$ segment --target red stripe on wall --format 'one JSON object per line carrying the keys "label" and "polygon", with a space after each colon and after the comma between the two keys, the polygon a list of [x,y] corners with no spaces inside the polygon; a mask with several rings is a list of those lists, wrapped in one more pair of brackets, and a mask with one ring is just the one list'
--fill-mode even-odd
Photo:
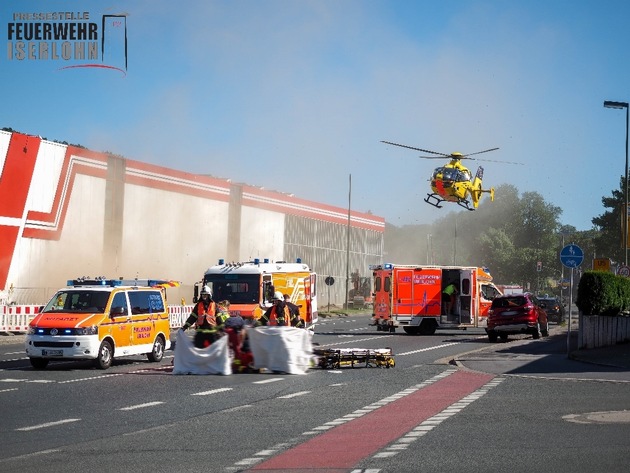
{"label": "red stripe on wall", "polygon": [[11,137],[9,146],[6,158],[0,179],[0,216],[5,217],[22,218],[24,213],[25,205],[30,187],[40,142],[38,137],[27,136],[13,133]]}
{"label": "red stripe on wall", "polygon": [[9,270],[17,240],[19,231],[19,227],[4,226],[0,226],[0,288],[6,287],[6,284]]}
{"label": "red stripe on wall", "polygon": [[[23,219],[27,199],[31,183],[38,151],[41,140],[37,137],[22,135],[13,133],[11,137],[0,181],[0,217]],[[9,270],[19,235],[20,226],[12,226],[0,225],[0,287],[5,287]]]}
{"label": "red stripe on wall", "polygon": [[[27,221],[36,221],[51,225],[49,227],[39,228],[25,227],[22,237],[29,238],[35,238],[47,240],[59,240],[64,223],[70,199],[72,194],[75,177],[79,174],[102,178],[104,179],[108,176],[106,168],[98,168],[87,166],[75,161],[70,169],[71,157],[74,155],[99,160],[106,166],[107,162],[107,158],[101,153],[90,152],[85,150],[68,146],[60,174],[59,181],[51,210],[50,212],[29,211],[27,217]],[[56,228],[54,228],[55,220],[59,213],[59,217]]]}

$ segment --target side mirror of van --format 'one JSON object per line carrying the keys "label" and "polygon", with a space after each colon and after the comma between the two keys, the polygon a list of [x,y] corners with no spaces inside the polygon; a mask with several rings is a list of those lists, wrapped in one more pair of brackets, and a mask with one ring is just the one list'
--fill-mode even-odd
{"label": "side mirror of van", "polygon": [[118,316],[125,315],[126,312],[124,307],[120,306],[118,307],[113,307],[110,312],[110,316],[113,317]]}

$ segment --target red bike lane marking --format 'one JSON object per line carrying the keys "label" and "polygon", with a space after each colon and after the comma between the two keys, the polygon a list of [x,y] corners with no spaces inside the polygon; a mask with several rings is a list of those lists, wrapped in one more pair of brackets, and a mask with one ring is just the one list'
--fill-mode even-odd
{"label": "red bike lane marking", "polygon": [[246,471],[287,471],[339,473],[346,472],[351,469],[361,461],[402,436],[424,421],[491,381],[495,376],[487,374],[458,371],[447,377],[375,410],[361,417],[338,426],[253,467]]}

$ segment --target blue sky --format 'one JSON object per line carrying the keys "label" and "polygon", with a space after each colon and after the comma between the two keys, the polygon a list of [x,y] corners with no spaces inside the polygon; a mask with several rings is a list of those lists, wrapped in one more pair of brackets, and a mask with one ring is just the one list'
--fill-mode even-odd
{"label": "blue sky", "polygon": [[[3,1],[0,5],[0,22],[5,32],[0,57],[0,82],[4,90],[0,126],[193,173],[206,174],[289,193],[295,196],[345,208],[348,204],[349,178],[352,174],[352,209],[382,216],[393,225],[430,223],[459,207],[452,203],[439,210],[424,203],[429,177],[438,162],[418,159],[418,153],[382,144],[383,139],[441,152],[473,152],[499,146],[487,159],[522,162],[524,166],[467,161],[469,167],[485,166],[484,187],[512,183],[522,192],[537,191],[550,203],[564,209],[560,221],[582,230],[591,229],[591,219],[604,211],[600,200],[618,187],[625,160],[626,111],[603,108],[603,100],[630,101],[630,3],[624,0],[522,1],[281,0],[181,1],[147,0],[125,1],[50,1]],[[89,12],[92,19],[108,14],[126,14],[128,50],[127,72],[90,68],[59,69],[73,62],[8,59],[7,27],[16,12],[57,12]]]}

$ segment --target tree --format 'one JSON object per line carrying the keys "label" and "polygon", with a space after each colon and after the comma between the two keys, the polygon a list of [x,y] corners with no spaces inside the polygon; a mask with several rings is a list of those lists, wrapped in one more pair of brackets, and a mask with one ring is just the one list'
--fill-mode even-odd
{"label": "tree", "polygon": [[622,175],[620,179],[620,189],[614,189],[611,196],[602,198],[603,208],[608,209],[602,214],[592,219],[592,222],[598,231],[594,239],[594,245],[596,253],[599,257],[609,258],[615,262],[624,262],[625,258],[623,246],[622,224],[622,210],[624,206],[625,196],[623,189],[625,188],[625,179]]}

